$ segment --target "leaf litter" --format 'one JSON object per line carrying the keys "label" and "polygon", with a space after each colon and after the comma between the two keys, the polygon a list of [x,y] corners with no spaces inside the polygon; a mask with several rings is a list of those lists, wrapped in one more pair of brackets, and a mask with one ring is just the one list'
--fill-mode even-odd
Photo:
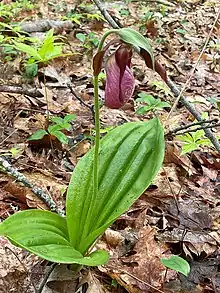
{"label": "leaf litter", "polygon": [[[181,144],[174,139],[168,139],[164,167],[153,183],[128,212],[121,216],[103,236],[96,246],[108,250],[112,258],[107,265],[94,270],[86,270],[79,276],[80,284],[88,292],[159,292],[219,292],[219,205],[220,199],[219,166],[219,156],[205,146],[189,155],[181,155]],[[60,28],[56,31],[67,39],[64,52],[72,55],[56,59],[44,68],[40,68],[37,76],[31,81],[25,80],[22,74],[22,58],[18,56],[12,63],[1,61],[2,65],[1,84],[6,85],[12,83],[28,87],[37,87],[41,95],[32,98],[24,94],[1,93],[0,110],[1,155],[6,156],[14,166],[51,195],[60,208],[64,208],[66,190],[71,173],[77,162],[90,148],[94,139],[93,132],[94,124],[92,108],[93,102],[93,93],[91,59],[96,49],[92,46],[88,49],[75,36],[80,32],[86,35],[95,30],[97,38],[109,27],[106,22],[85,19],[75,22],[72,31]],[[183,86],[200,53],[202,45],[219,7],[218,1],[192,1],[188,0],[171,5],[152,3],[143,5],[136,2],[125,3],[121,1],[106,4],[110,13],[126,27],[130,25],[140,30],[145,35],[150,34],[153,40],[154,49],[161,62],[165,64],[169,74],[179,86]],[[34,292],[32,281],[38,286],[48,264],[11,245],[6,239],[1,239],[1,277],[0,282],[3,292]],[[219,99],[219,52],[218,48],[219,24],[218,22],[212,37],[185,95],[202,112],[209,112],[209,119],[220,116],[216,103],[209,98]],[[2,220],[16,211],[34,207],[45,209],[44,205],[31,191],[11,179],[5,172],[0,172],[0,212]],[[27,142],[28,137],[37,129],[46,127],[46,111],[50,110],[51,115],[63,117],[67,114],[76,114],[77,118],[72,123],[68,136],[68,146],[55,142],[39,140],[32,143]],[[168,98],[167,93],[157,87],[152,86],[152,82],[162,82],[160,77],[145,67],[144,62],[138,58],[132,60],[136,79],[137,93],[143,91],[173,104],[172,96]],[[131,101],[120,110],[108,110],[105,106],[101,110],[101,125],[104,135],[109,128],[129,121],[146,120],[150,118],[151,114],[139,116],[134,111],[139,107],[135,101]],[[45,1],[39,1],[37,9],[45,18],[60,19],[73,8],[78,13],[93,13],[98,11],[90,1],[85,1],[85,6],[80,7],[79,1],[61,1],[59,5],[45,5]],[[160,262],[160,258],[168,258],[171,254],[180,255],[189,261],[191,269],[190,275],[185,277],[165,268]],[[194,118],[181,106],[170,119],[169,124],[176,127],[192,122]],[[56,277],[52,284],[48,279],[48,285],[61,292],[69,292],[68,281],[63,278],[61,287]],[[36,18],[31,10],[22,13],[12,20],[18,21],[25,16]],[[7,251],[6,247],[10,247],[22,259],[20,263],[12,252]],[[101,94],[100,98],[103,99],[104,82],[100,82]],[[73,87],[75,95],[69,90],[68,83]],[[161,120],[165,119],[164,112],[160,112]],[[45,83],[42,77],[45,72]],[[26,272],[21,264],[26,266]]]}

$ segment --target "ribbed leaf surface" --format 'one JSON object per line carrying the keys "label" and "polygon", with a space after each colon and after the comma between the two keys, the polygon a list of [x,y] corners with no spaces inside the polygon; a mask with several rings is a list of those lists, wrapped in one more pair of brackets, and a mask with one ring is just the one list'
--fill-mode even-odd
{"label": "ribbed leaf surface", "polygon": [[83,257],[81,253],[73,248],[69,241],[68,232],[67,230],[66,219],[52,212],[36,210],[26,210],[28,211],[19,212],[8,218],[0,225],[0,235],[6,236],[12,243],[50,261],[60,263],[74,263],[95,266],[103,264],[108,260],[108,254],[104,251],[96,251],[87,257]]}
{"label": "ribbed leaf surface", "polygon": [[99,190],[97,198],[94,198],[93,191],[93,162],[94,150],[89,151],[79,162],[74,170],[68,190],[67,201],[67,222],[70,240],[74,247],[83,254],[95,240],[113,221],[128,209],[150,184],[159,170],[162,164],[164,155],[164,137],[163,130],[158,119],[156,118],[148,122],[131,122],[116,128],[108,133],[101,143],[99,155]]}

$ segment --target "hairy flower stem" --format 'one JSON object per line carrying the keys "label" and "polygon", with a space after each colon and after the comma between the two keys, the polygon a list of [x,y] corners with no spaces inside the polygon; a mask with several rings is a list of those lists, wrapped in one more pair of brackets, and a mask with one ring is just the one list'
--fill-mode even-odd
{"label": "hairy flower stem", "polygon": [[98,47],[97,52],[101,51],[103,47],[105,39],[111,34],[117,32],[117,29],[113,29],[108,31],[102,36],[101,42],[100,40]]}
{"label": "hairy flower stem", "polygon": [[[93,173],[93,199],[94,201],[96,197],[97,199],[98,191],[98,158],[99,154],[100,136],[100,126],[99,109],[99,105],[98,88],[99,90],[98,83],[98,75],[95,75],[94,73],[94,98],[95,118],[95,141],[94,154]],[[98,52],[100,52],[102,50],[104,43],[105,40],[110,34],[115,32],[117,30],[110,30],[104,34],[98,46]]]}
{"label": "hairy flower stem", "polygon": [[98,87],[98,76],[94,76],[94,95],[95,113],[95,131],[96,129],[95,136],[95,145],[94,156],[93,175],[93,181],[94,185],[93,186],[93,191],[94,197],[95,199],[98,193],[98,157],[99,153],[100,135],[100,127],[99,108]]}

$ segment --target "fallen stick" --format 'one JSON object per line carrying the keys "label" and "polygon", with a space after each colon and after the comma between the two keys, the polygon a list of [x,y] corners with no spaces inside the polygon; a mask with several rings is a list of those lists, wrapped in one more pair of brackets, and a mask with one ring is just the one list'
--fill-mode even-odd
{"label": "fallen stick", "polygon": [[20,27],[21,29],[21,31],[29,33],[36,32],[45,32],[53,28],[56,30],[72,30],[74,26],[72,22],[73,21],[66,20],[68,21],[64,21],[46,20],[38,20],[38,21],[31,22],[33,21],[25,22],[21,23]]}
{"label": "fallen stick", "polygon": [[177,135],[181,135],[186,133],[193,132],[200,130],[204,130],[205,131],[206,129],[219,127],[220,125],[220,123],[215,123],[217,124],[213,124],[204,126],[198,127],[194,129],[188,129],[183,131],[179,133],[177,133]]}
{"label": "fallen stick", "polygon": [[[190,102],[188,102],[186,98],[182,95],[181,94],[180,101],[186,108],[196,119],[198,121],[205,121],[200,114]],[[210,129],[204,129],[206,136],[211,141],[218,153],[220,153],[220,144],[219,142]],[[180,91],[172,81],[168,78],[168,83],[167,83],[169,87],[175,96],[178,97],[180,96]]]}
{"label": "fallen stick", "polygon": [[25,186],[31,189],[33,193],[47,205],[50,209],[50,210],[55,212],[63,216],[64,216],[64,212],[60,209],[58,208],[56,204],[51,197],[40,188],[35,185],[31,182],[21,173],[11,165],[10,164],[6,159],[0,156],[0,164],[7,173],[8,174],[12,176],[18,181],[24,184],[24,186]]}
{"label": "fallen stick", "polygon": [[14,85],[0,85],[0,92],[14,93],[19,94],[23,94],[32,97],[43,97],[43,95],[38,89],[34,88],[25,88],[20,86]]}
{"label": "fallen stick", "polygon": [[[216,119],[207,120],[203,121],[195,122],[181,126],[169,131],[166,135],[176,134],[176,133],[181,131],[184,130],[189,129],[187,128],[192,128],[192,127],[204,124],[217,123],[218,121],[218,119],[214,118]],[[188,130],[189,132],[192,130]]]}
{"label": "fallen stick", "polygon": [[[167,84],[173,93],[186,108],[198,121],[204,121],[204,120],[200,114],[190,102],[188,102],[186,98],[182,95],[184,91],[180,91],[174,83],[168,78]],[[93,1],[96,5],[102,14],[109,23],[114,29],[118,29],[120,28],[109,13],[105,8],[100,0],[93,0]],[[204,129],[206,135],[212,143],[217,151],[219,154],[220,152],[220,144],[210,129]],[[172,112],[176,104],[176,102],[172,108]],[[139,49],[140,48],[135,48],[138,53]],[[218,13],[217,17],[220,14]]]}

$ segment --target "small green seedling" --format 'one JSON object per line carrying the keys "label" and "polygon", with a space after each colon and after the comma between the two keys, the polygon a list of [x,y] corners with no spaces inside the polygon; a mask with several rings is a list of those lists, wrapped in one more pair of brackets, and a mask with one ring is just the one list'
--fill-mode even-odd
{"label": "small green seedling", "polygon": [[68,11],[70,12],[67,12],[66,16],[62,17],[63,20],[70,20],[74,22],[79,25],[81,24],[81,21],[88,21],[92,20],[101,21],[106,21],[100,14],[96,13],[90,14],[92,13],[77,13],[73,11]]}
{"label": "small green seedling", "polygon": [[122,17],[125,17],[130,15],[130,13],[129,9],[121,9],[119,12]]}
{"label": "small green seedling", "polygon": [[97,47],[99,42],[99,40],[95,33],[91,32],[87,35],[83,33],[78,33],[76,34],[76,38],[82,43],[84,48],[90,51],[92,49]]}
{"label": "small green seedling", "polygon": [[161,99],[156,99],[151,95],[147,95],[147,94],[143,92],[137,95],[141,98],[137,98],[135,102],[147,104],[147,106],[142,106],[135,112],[138,114],[144,114],[150,111],[154,112],[158,112],[157,111],[167,107],[170,107],[170,104],[166,102],[161,101]]}
{"label": "small green seedling", "polygon": [[2,153],[5,155],[3,156],[8,156],[15,157],[22,153],[23,150],[18,147],[12,147],[12,148],[7,151],[8,152]]}
{"label": "small green seedling", "polygon": [[181,155],[192,152],[192,151],[197,150],[202,146],[211,146],[211,143],[209,139],[205,138],[205,132],[202,130],[198,130],[194,132],[190,132],[182,135],[178,135],[176,136],[177,140],[183,142],[182,148]]}
{"label": "small green seedling", "polygon": [[68,144],[68,137],[61,131],[65,130],[69,130],[71,126],[70,122],[76,118],[76,115],[74,114],[68,114],[70,115],[66,115],[64,118],[58,117],[51,117],[50,119],[53,124],[49,126],[47,130],[41,129],[32,134],[28,139],[29,141],[32,140],[38,140],[42,139],[45,135],[51,135],[56,137],[60,142],[64,144]]}
{"label": "small green seedling", "polygon": [[32,45],[28,45],[20,42],[14,41],[14,45],[13,46],[14,48],[27,54],[27,58],[28,58],[26,65],[26,74],[28,77],[32,77],[29,75],[35,76],[37,73],[38,67],[37,63],[46,63],[51,60],[62,56],[67,56],[66,54],[62,54],[63,44],[61,43],[55,43],[55,42],[58,38],[59,37],[53,35],[54,31],[54,29],[50,29],[52,30],[48,31],[43,41],[44,42],[37,42],[36,39],[32,39],[33,43]]}
{"label": "small green seedling", "polygon": [[0,17],[2,17],[6,19],[9,19],[15,16],[23,10],[30,10],[34,8],[34,4],[30,2],[32,1],[27,0],[24,0],[20,1],[16,1],[9,4],[0,3]]}
{"label": "small green seedling", "polygon": [[190,266],[188,262],[182,258],[176,255],[172,255],[169,259],[163,258],[161,259],[161,263],[166,267],[173,270],[177,271],[177,272],[181,273],[187,277],[190,272]]}

